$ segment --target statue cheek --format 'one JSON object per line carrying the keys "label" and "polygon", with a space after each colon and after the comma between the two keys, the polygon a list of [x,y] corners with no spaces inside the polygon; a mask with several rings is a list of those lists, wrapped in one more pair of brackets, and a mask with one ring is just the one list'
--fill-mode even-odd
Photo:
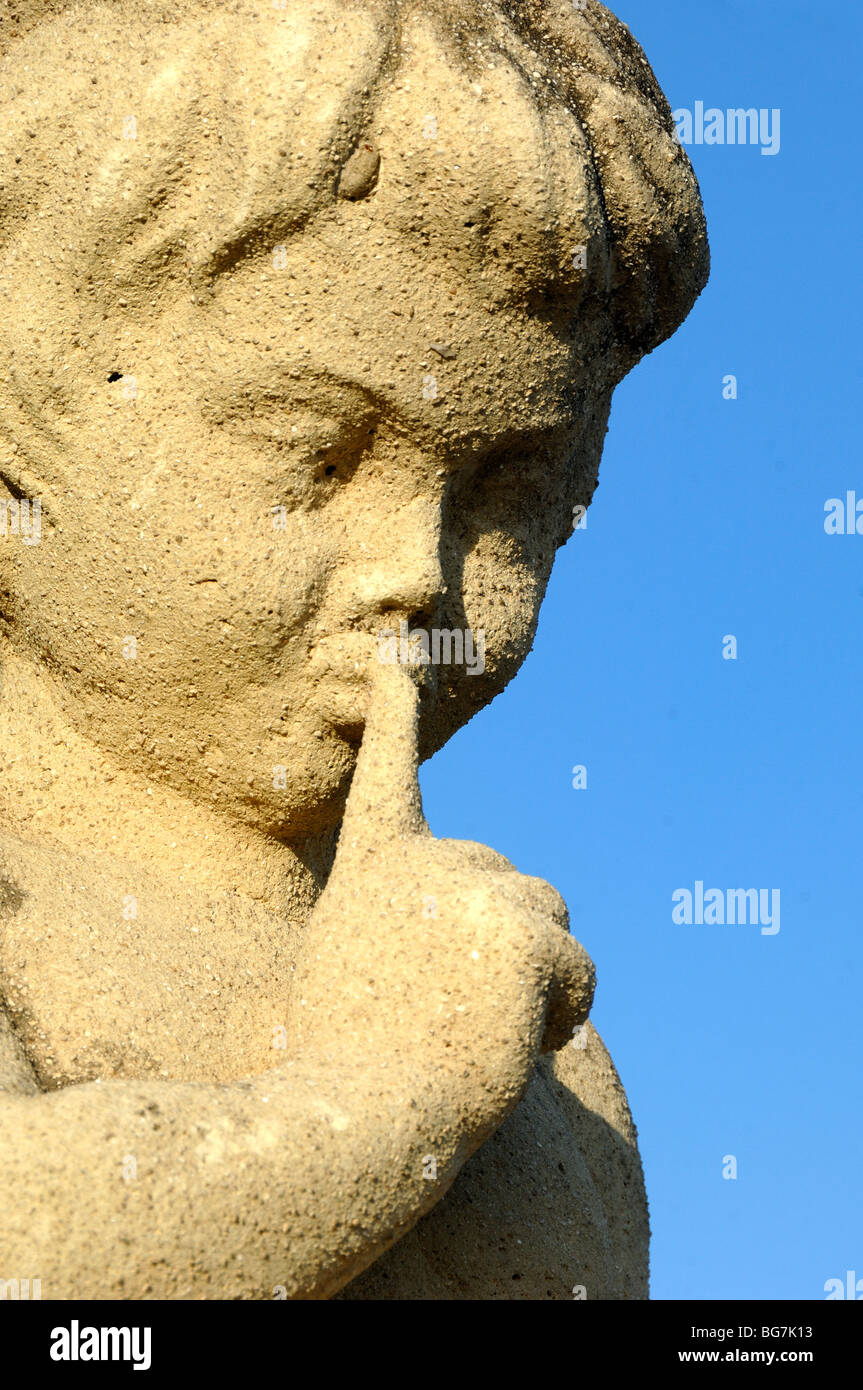
{"label": "statue cheek", "polygon": [[462,586],[462,600],[467,621],[474,631],[483,631],[490,665],[495,654],[500,658],[506,655],[523,659],[531,644],[546,584],[547,577],[528,565],[510,537],[500,537],[484,536],[465,559]]}

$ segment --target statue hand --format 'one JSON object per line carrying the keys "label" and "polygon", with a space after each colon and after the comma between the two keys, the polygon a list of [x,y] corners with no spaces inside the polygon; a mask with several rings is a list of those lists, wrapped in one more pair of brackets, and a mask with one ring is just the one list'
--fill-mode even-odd
{"label": "statue hand", "polygon": [[395,1055],[420,1079],[465,1089],[465,1096],[498,1122],[524,1091],[539,1052],[561,1048],[588,1015],[594,986],[594,969],[584,950],[568,934],[566,909],[559,895],[544,881],[519,874],[503,856],[475,843],[434,839],[424,819],[417,778],[417,691],[405,667],[376,666],[368,718],[330,880],[310,919],[296,966],[290,1008],[297,1046],[321,1053],[332,1049],[383,1066]]}

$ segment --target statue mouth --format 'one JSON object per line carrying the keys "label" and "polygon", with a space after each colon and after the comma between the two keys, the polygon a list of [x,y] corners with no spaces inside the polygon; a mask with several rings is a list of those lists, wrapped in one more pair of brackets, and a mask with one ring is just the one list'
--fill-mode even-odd
{"label": "statue mouth", "polygon": [[[381,662],[381,645],[377,637],[365,632],[348,632],[320,640],[310,655],[309,674],[315,690],[314,703],[328,725],[351,742],[360,742],[365,725],[375,668]],[[432,697],[437,685],[437,677],[434,669],[427,666],[407,664],[406,671],[418,686],[423,702]]]}

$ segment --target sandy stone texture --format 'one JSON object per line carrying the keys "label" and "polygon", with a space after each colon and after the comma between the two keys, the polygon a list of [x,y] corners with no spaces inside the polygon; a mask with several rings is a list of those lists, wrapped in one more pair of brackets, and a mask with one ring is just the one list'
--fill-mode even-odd
{"label": "sandy stone texture", "polygon": [[[423,819],[416,768],[510,682],[530,650],[553,559],[593,494],[614,386],[683,320],[708,277],[708,252],[699,189],[652,71],[633,37],[600,3],[563,0],[142,0],[129,4],[35,0],[0,6],[0,496],[8,522],[0,548],[0,1278],[42,1278],[43,1298],[214,1299],[634,1299],[648,1296],[648,1216],[635,1130],[614,1065],[589,1021],[595,972],[556,892],[484,846],[437,838]],[[382,660],[384,633],[447,633],[450,659]],[[481,644],[482,660],[459,660],[455,637]],[[590,948],[614,925],[593,923]]]}

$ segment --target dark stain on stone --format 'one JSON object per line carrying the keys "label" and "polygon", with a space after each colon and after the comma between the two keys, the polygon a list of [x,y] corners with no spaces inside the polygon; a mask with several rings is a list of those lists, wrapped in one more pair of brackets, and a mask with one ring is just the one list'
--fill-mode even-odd
{"label": "dark stain on stone", "polygon": [[27,896],[28,895],[9,879],[0,876],[0,917],[11,917],[20,910]]}

